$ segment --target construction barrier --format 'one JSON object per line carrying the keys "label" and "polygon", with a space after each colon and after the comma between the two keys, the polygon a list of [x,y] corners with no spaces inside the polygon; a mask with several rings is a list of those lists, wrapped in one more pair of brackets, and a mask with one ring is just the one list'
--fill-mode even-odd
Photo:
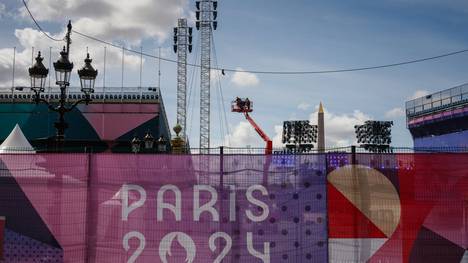
{"label": "construction barrier", "polygon": [[[468,244],[468,154],[435,153],[431,154],[359,154],[337,153],[297,155],[281,154],[271,155],[181,155],[114,154],[0,154],[0,214],[7,222],[0,220],[0,235],[5,240],[3,254],[6,262],[189,262],[465,262],[468,258],[466,251]],[[1,230],[1,223],[5,223],[4,235]]]}

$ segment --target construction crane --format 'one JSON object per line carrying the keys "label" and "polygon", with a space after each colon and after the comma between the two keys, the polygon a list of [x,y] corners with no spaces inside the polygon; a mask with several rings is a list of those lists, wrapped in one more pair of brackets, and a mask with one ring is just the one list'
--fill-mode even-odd
{"label": "construction crane", "polygon": [[253,104],[248,98],[244,99],[237,97],[231,104],[231,111],[233,112],[244,113],[245,118],[246,118],[253,127],[255,130],[266,143],[265,154],[269,155],[272,154],[272,141],[268,136],[251,117],[249,113],[253,111]]}

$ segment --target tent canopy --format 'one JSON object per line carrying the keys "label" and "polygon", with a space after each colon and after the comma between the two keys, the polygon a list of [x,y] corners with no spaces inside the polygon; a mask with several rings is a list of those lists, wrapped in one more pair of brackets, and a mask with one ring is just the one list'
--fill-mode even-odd
{"label": "tent canopy", "polygon": [[9,135],[5,140],[0,146],[0,153],[35,153],[34,149],[25,136],[22,131],[18,124],[16,124],[14,128]]}

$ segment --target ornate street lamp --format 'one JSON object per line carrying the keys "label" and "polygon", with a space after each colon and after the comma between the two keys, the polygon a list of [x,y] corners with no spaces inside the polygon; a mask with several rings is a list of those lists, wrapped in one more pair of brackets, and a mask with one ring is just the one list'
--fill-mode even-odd
{"label": "ornate street lamp", "polygon": [[49,71],[42,63],[43,59],[41,56],[41,52],[38,52],[38,56],[35,58],[36,62],[33,66],[33,67],[29,68],[29,72],[31,84],[31,89],[36,92],[42,92],[44,91],[45,83],[47,78],[48,72]]}
{"label": "ornate street lamp", "polygon": [[141,145],[141,140],[135,135],[136,136],[132,139],[131,144],[132,152],[134,153],[138,153],[140,151]]}
{"label": "ornate street lamp", "polygon": [[146,136],[145,134],[143,141],[144,139],[144,145],[146,150],[150,150],[153,149],[154,144],[155,140],[155,139],[152,134],[148,131],[147,130]]}
{"label": "ornate street lamp", "polygon": [[95,82],[96,76],[97,78],[98,71],[91,66],[92,58],[91,60],[88,52],[86,59],[84,60],[85,64],[81,70],[78,70],[78,74],[80,78],[81,88],[81,92],[85,93],[86,97],[89,97],[90,93],[94,93],[94,88]]}
{"label": "ornate street lamp", "polygon": [[161,135],[158,140],[157,142],[158,152],[163,153],[165,153],[167,150],[167,142],[163,136]]}
{"label": "ornate street lamp", "polygon": [[56,80],[56,84],[60,86],[61,89],[66,87],[70,85],[70,80],[71,72],[73,68],[73,63],[70,62],[68,58],[69,54],[69,50],[65,50],[65,45],[60,53],[60,57],[57,62],[54,62],[53,65],[55,70]]}
{"label": "ornate street lamp", "polygon": [[78,70],[78,74],[80,78],[81,87],[81,91],[85,94],[85,98],[78,100],[71,105],[68,105],[66,98],[66,90],[70,83],[71,74],[73,67],[73,63],[69,61],[69,50],[71,42],[71,38],[70,38],[72,26],[70,21],[67,26],[66,45],[60,53],[60,57],[57,61],[53,63],[56,77],[56,83],[60,88],[60,96],[58,105],[53,105],[39,95],[44,91],[45,81],[48,74],[48,71],[42,63],[43,58],[39,52],[34,65],[29,69],[29,73],[31,80],[31,88],[34,93],[33,99],[37,104],[44,103],[48,106],[49,110],[59,113],[59,118],[55,125],[57,130],[56,139],[59,145],[64,141],[65,130],[69,127],[64,118],[65,113],[72,111],[78,104],[83,103],[87,104],[91,101],[90,94],[94,92],[94,86],[98,71],[93,68],[91,64],[92,61],[87,53],[85,64],[82,69]]}

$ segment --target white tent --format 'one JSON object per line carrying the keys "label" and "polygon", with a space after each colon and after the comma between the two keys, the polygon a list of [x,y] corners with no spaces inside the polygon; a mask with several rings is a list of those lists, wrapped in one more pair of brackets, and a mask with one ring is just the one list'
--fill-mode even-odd
{"label": "white tent", "polygon": [[9,135],[5,140],[0,146],[0,153],[35,153],[34,149],[25,136],[20,128],[18,124],[16,124],[16,125]]}

